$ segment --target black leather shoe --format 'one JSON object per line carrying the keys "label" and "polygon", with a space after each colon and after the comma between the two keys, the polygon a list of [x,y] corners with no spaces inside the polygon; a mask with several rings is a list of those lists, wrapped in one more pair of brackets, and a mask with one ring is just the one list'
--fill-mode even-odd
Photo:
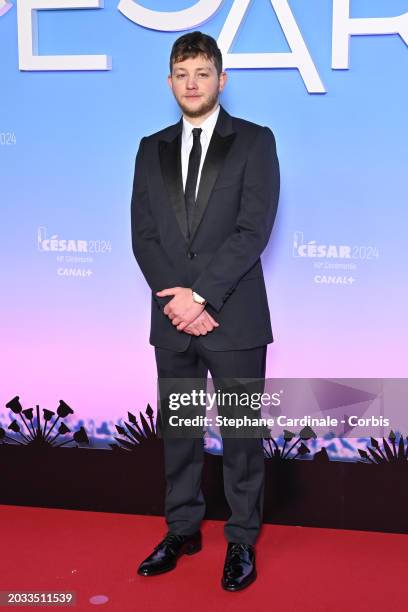
{"label": "black leather shoe", "polygon": [[249,544],[233,543],[228,543],[223,575],[221,583],[224,589],[230,591],[237,591],[245,588],[251,584],[257,577],[255,562],[255,552],[253,546]]}
{"label": "black leather shoe", "polygon": [[155,547],[153,551],[139,566],[137,573],[143,576],[151,576],[167,572],[175,568],[177,563],[178,558],[184,554],[191,555],[200,551],[202,546],[201,532],[197,531],[194,535],[177,535],[169,532],[161,542]]}

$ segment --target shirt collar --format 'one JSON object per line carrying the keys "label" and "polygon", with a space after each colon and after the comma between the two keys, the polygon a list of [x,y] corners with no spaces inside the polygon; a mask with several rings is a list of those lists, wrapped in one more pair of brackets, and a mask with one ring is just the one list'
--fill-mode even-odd
{"label": "shirt collar", "polygon": [[218,104],[217,108],[204,120],[202,124],[198,125],[192,125],[183,115],[183,135],[186,141],[190,138],[193,128],[200,127],[203,131],[208,140],[211,138],[215,125],[217,121],[220,109],[220,105]]}

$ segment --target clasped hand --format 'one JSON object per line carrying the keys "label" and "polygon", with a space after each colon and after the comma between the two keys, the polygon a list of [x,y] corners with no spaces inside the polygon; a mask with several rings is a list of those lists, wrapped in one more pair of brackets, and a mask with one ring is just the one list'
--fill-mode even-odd
{"label": "clasped hand", "polygon": [[178,331],[183,331],[186,333],[197,336],[206,334],[220,325],[205,309],[205,306],[194,302],[191,289],[183,287],[172,287],[160,291],[155,294],[159,297],[174,296],[165,306],[163,311],[166,316],[168,316],[174,326],[176,326]]}

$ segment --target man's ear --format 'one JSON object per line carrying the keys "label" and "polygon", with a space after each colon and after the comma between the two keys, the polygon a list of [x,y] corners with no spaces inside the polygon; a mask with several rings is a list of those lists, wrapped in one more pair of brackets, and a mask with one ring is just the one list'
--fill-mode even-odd
{"label": "man's ear", "polygon": [[219,91],[221,92],[224,88],[227,82],[228,74],[224,71],[220,73],[219,78]]}
{"label": "man's ear", "polygon": [[169,74],[167,78],[167,82],[169,87],[170,87],[171,90],[173,90],[173,87],[171,75]]}

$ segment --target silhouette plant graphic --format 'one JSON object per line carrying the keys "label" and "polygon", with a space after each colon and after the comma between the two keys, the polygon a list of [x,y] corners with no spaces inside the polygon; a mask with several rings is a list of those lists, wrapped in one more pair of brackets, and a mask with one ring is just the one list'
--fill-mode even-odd
{"label": "silhouette plant graphic", "polygon": [[[0,426],[0,442],[5,445],[16,445],[42,447],[60,447],[74,442],[78,444],[84,444],[89,445],[89,440],[85,428],[82,426],[66,440],[60,443],[58,438],[71,433],[71,429],[62,420],[74,412],[71,407],[62,400],[60,400],[56,413],[50,410],[43,408],[41,417],[39,405],[36,405],[36,413],[34,418],[34,408],[23,409],[19,396],[16,396],[5,405],[21,420],[14,419],[7,428],[19,437],[9,436],[4,429]],[[54,430],[54,435],[50,435]]]}
{"label": "silhouette plant graphic", "polygon": [[391,429],[391,431],[388,437],[389,443],[383,436],[382,441],[382,449],[378,440],[372,437],[370,439],[370,443],[367,447],[368,452],[362,449],[358,449],[360,457],[359,463],[370,463],[374,464],[387,463],[407,463],[408,459],[408,437],[406,438],[407,444],[405,443],[403,435],[399,434],[398,444],[397,441],[397,436]]}
{"label": "silhouette plant graphic", "polygon": [[[305,443],[305,441],[317,437],[314,431],[310,427],[306,426],[297,434],[288,430],[284,430],[283,435],[283,445],[279,446],[277,442],[274,438],[264,438],[264,454],[269,459],[279,459],[283,460],[290,459],[296,459],[311,452]],[[298,435],[297,439],[292,444],[292,440]]]}
{"label": "silhouette plant graphic", "polygon": [[149,403],[145,411],[147,418],[141,413],[139,413],[140,425],[135,415],[128,411],[128,421],[124,423],[125,427],[120,425],[116,425],[117,432],[121,437],[114,436],[114,439],[120,444],[111,443],[110,445],[112,449],[117,449],[129,451],[132,451],[138,448],[141,444],[154,443],[158,440],[157,431],[157,423],[154,422],[153,415],[153,410]]}

